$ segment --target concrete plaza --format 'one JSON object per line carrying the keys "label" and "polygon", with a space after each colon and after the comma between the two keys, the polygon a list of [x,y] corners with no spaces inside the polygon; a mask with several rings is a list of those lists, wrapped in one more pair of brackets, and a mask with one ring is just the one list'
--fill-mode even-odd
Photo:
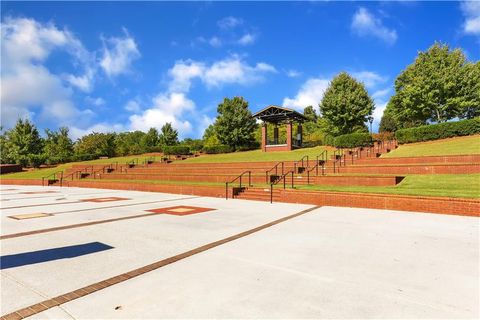
{"label": "concrete plaza", "polygon": [[[1,185],[1,315],[39,319],[140,318],[479,318],[479,258],[479,218],[472,217],[366,209],[341,208],[253,201],[131,191],[71,188]],[[68,298],[59,302],[60,296]]]}

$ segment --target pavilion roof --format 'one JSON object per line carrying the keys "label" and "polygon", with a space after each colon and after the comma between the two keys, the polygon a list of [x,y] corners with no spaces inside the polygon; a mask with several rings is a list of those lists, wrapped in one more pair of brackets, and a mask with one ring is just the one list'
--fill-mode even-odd
{"label": "pavilion roof", "polygon": [[306,119],[304,115],[296,111],[291,109],[278,106],[271,105],[253,114],[253,117],[257,118],[265,122],[275,123],[279,123],[284,122],[288,120],[292,120],[296,121],[301,122],[305,121]]}

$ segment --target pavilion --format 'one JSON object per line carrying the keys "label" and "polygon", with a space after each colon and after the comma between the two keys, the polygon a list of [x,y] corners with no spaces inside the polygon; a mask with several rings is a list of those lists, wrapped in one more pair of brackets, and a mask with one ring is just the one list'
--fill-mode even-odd
{"label": "pavilion", "polygon": [[[295,148],[301,148],[303,140],[302,124],[306,119],[303,114],[291,109],[271,105],[259,111],[252,116],[262,121],[262,151],[266,152],[275,151],[289,151]],[[279,126],[284,124],[286,125],[286,138],[279,138]],[[274,125],[273,135],[273,139],[269,139],[268,135],[267,124],[269,123]],[[294,140],[293,133],[293,123],[297,122],[297,133]]]}

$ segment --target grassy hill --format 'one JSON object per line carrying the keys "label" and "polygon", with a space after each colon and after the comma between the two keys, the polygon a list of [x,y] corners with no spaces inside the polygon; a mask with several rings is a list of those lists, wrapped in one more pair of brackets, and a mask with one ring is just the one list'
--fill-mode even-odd
{"label": "grassy hill", "polygon": [[396,149],[387,154],[385,154],[381,157],[404,157],[427,156],[450,155],[480,154],[480,135],[474,135],[472,136],[458,137],[433,141],[401,145]]}

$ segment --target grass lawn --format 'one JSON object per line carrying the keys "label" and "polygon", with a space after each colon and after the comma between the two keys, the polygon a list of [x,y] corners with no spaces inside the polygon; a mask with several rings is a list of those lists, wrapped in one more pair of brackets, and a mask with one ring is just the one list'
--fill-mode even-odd
{"label": "grass lawn", "polygon": [[311,159],[315,159],[317,155],[320,155],[325,149],[324,145],[318,147],[298,149],[293,151],[277,152],[262,152],[260,149],[251,151],[227,153],[228,154],[207,155],[203,155],[199,157],[186,159],[181,163],[209,163],[232,162],[251,162],[274,161],[287,161],[298,160],[307,154]]}
{"label": "grass lawn", "polygon": [[396,149],[387,154],[381,156],[387,158],[396,157],[403,157],[426,156],[451,155],[480,154],[480,135],[475,135],[473,136],[459,137],[439,140],[426,142],[401,145]]}
{"label": "grass lawn", "polygon": [[[6,174],[2,175],[1,178],[8,179],[41,179],[41,178],[52,174],[59,171],[63,171],[70,168],[74,165],[81,164],[87,166],[93,164],[104,164],[106,165],[117,162],[120,164],[124,164],[135,159],[138,159],[138,164],[142,163],[145,159],[149,159],[151,156],[135,155],[133,156],[116,157],[107,159],[100,159],[88,161],[78,162],[73,162],[59,165],[53,168],[35,169],[29,171],[25,171],[16,173]],[[159,161],[160,157],[157,156],[155,161]]]}
{"label": "grass lawn", "polygon": [[[411,175],[406,177],[401,183],[396,186],[385,187],[351,186],[306,185],[296,186],[295,188],[301,190],[324,191],[352,192],[365,193],[378,193],[407,195],[430,196],[460,198],[471,198],[480,199],[480,174],[460,174],[456,175]],[[218,186],[224,187],[225,183],[203,182],[173,181],[149,180],[136,180],[132,183],[149,184],[181,185]],[[111,180],[103,179],[100,181],[133,182],[130,180]],[[263,184],[254,184],[254,187],[269,187],[269,185]],[[281,188],[279,184],[276,188]]]}
{"label": "grass lawn", "polygon": [[322,185],[298,186],[298,189],[313,190],[336,191],[352,192],[375,193],[397,194],[406,195],[433,196],[442,197],[465,198],[480,198],[480,174],[455,174],[443,175],[437,174],[435,175],[409,175],[399,184],[395,186],[384,187],[370,186],[328,186]]}

